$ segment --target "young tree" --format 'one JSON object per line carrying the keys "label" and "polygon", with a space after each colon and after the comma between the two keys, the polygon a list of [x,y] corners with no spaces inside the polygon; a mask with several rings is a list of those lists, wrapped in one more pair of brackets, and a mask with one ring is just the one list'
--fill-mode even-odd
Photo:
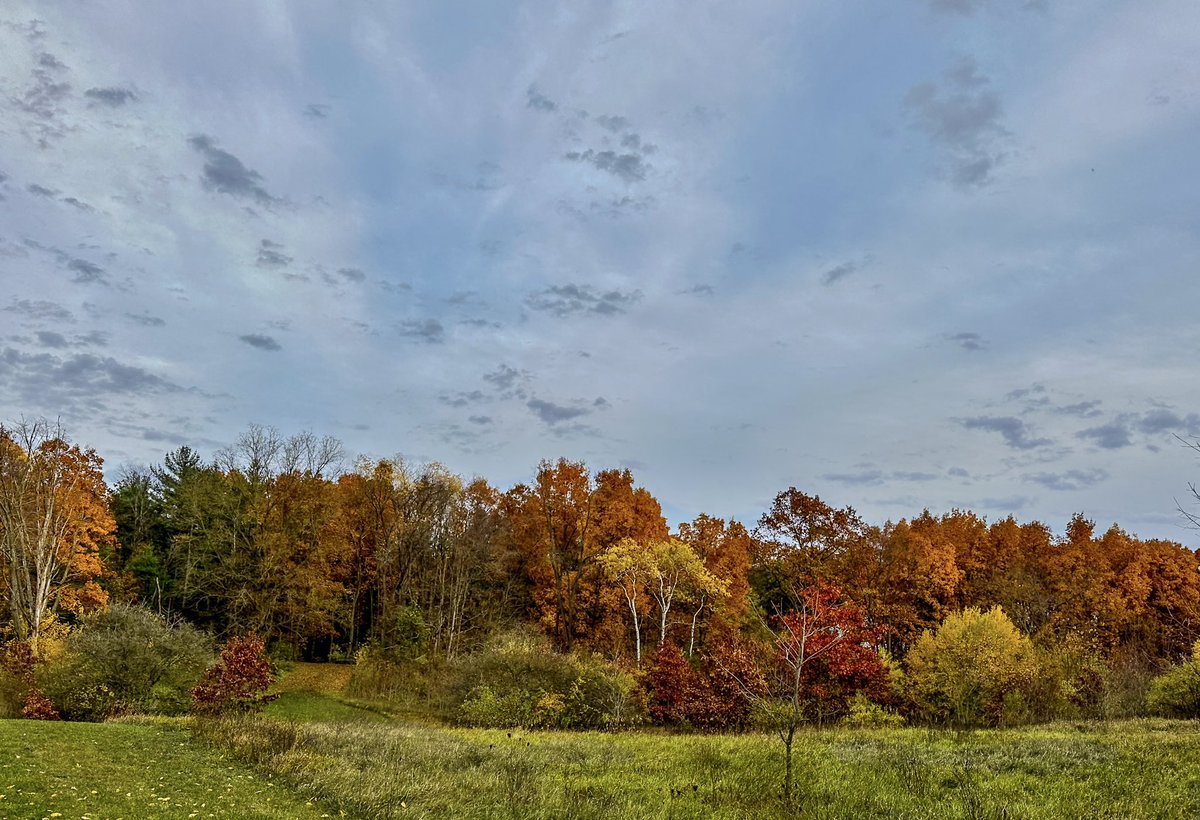
{"label": "young tree", "polygon": [[100,548],[110,540],[116,527],[108,508],[107,490],[101,470],[102,459],[92,450],[83,450],[69,442],[58,427],[43,420],[21,423],[11,429],[0,427],[0,560],[6,577],[11,619],[18,640],[28,641],[36,655],[43,620],[49,608],[57,603],[76,610],[103,605],[108,596],[91,580],[103,573]]}
{"label": "young tree", "polygon": [[846,694],[866,687],[870,681],[878,679],[887,672],[874,647],[881,631],[867,627],[862,611],[851,601],[844,599],[839,588],[818,579],[793,596],[791,607],[772,618],[765,626],[771,636],[772,662],[764,672],[767,683],[766,695],[747,684],[745,677],[730,669],[724,670],[740,684],[743,694],[757,705],[761,714],[778,734],[784,746],[785,768],[783,796],[790,801],[794,783],[793,750],[797,729],[808,720],[807,708],[819,688],[833,682],[845,683]]}

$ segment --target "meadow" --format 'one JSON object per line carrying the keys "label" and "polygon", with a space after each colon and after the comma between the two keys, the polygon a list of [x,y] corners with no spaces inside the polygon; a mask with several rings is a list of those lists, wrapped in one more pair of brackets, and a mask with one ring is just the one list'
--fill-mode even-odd
{"label": "meadow", "polygon": [[345,667],[300,664],[278,684],[279,698],[260,716],[217,719],[141,719],[101,724],[0,721],[0,817],[114,817],[606,818],[893,817],[920,818],[1187,818],[1200,816],[1200,724],[1161,720],[1061,723],[1016,729],[959,732],[918,728],[861,730],[809,728],[797,742],[797,784],[792,802],[781,801],[782,745],[774,736],[755,733],[718,735],[640,731],[620,732],[534,732],[454,728],[347,697]]}

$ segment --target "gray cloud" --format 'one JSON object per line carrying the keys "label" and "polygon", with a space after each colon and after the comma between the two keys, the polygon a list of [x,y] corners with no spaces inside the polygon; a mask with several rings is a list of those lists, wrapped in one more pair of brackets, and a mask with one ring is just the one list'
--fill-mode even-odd
{"label": "gray cloud", "polygon": [[62,131],[55,123],[61,113],[59,103],[70,96],[71,88],[69,83],[57,79],[54,75],[66,71],[66,66],[50,54],[44,52],[38,55],[37,66],[33,71],[33,83],[22,96],[12,98],[13,103],[22,111],[42,121],[48,126],[42,131],[43,139],[50,135],[61,136]]}
{"label": "gray cloud", "polygon": [[522,371],[501,363],[496,370],[483,376],[483,380],[491,384],[502,392],[512,391],[527,374]]}
{"label": "gray cloud", "polygon": [[1002,497],[986,497],[960,506],[969,509],[995,509],[1007,512],[1015,512],[1029,505],[1035,500],[1022,494]]}
{"label": "gray cloud", "polygon": [[64,197],[61,201],[85,212],[94,212],[94,208],[88,204],[74,197]]}
{"label": "gray cloud", "polygon": [[629,153],[619,154],[610,150],[596,151],[589,149],[583,152],[569,152],[563,156],[568,160],[587,163],[592,165],[599,170],[606,172],[618,177],[628,183],[643,181],[646,177],[649,167],[640,155],[635,153]]}
{"label": "gray cloud", "polygon": [[278,351],[283,348],[273,337],[263,334],[254,333],[238,336],[239,340],[248,345],[264,351]]}
{"label": "gray cloud", "polygon": [[25,188],[29,193],[48,198],[55,198],[59,192],[55,190],[36,184],[30,184]]}
{"label": "gray cloud", "polygon": [[1175,413],[1165,408],[1159,408],[1145,413],[1137,423],[1138,430],[1151,435],[1160,433],[1185,431],[1194,434],[1200,430],[1200,415],[1193,413],[1189,414],[1185,417],[1181,417]]}
{"label": "gray cloud", "polygon": [[257,266],[265,268],[275,268],[286,267],[293,261],[293,257],[286,255],[281,251],[282,245],[263,238],[258,249],[256,261]]}
{"label": "gray cloud", "polygon": [[855,472],[837,473],[827,473],[819,477],[825,480],[853,486],[879,486],[889,481],[926,482],[934,480],[940,477],[936,474],[914,471],[893,471],[886,473],[879,469],[871,468]]}
{"label": "gray cloud", "polygon": [[366,280],[366,273],[360,269],[351,267],[344,267],[337,270],[338,275],[350,282],[360,283]]}
{"label": "gray cloud", "polygon": [[3,309],[7,312],[19,313],[30,319],[38,320],[73,321],[73,316],[69,310],[54,302],[43,300],[36,300],[22,299],[12,301],[8,307]]}
{"label": "gray cloud", "polygon": [[[937,13],[969,16],[989,5],[991,0],[929,0],[930,9]],[[1046,0],[1025,0],[1022,6],[1025,11],[1045,11],[1047,6]]]}
{"label": "gray cloud", "polygon": [[531,85],[527,90],[527,107],[546,112],[552,112],[556,110],[558,106],[555,102],[537,91],[536,87]]}
{"label": "gray cloud", "polygon": [[477,425],[489,425],[493,423],[493,419],[489,416],[483,415],[473,415],[468,418],[469,423],[470,422]]}
{"label": "gray cloud", "polygon": [[979,6],[983,5],[983,0],[929,0],[930,7],[933,11],[941,13],[954,13],[966,15],[972,14]]}
{"label": "gray cloud", "polygon": [[605,292],[599,292],[589,286],[574,284],[552,286],[528,296],[525,301],[526,305],[533,310],[547,312],[559,317],[563,317],[582,312],[610,315],[623,312],[638,301],[642,295],[640,290],[626,291],[613,290]]}
{"label": "gray cloud", "polygon": [[857,486],[877,486],[884,483],[884,476],[881,470],[873,469],[851,473],[829,473],[819,476],[824,480]]}
{"label": "gray cloud", "polygon": [[926,482],[934,480],[940,477],[939,475],[920,471],[895,471],[890,474],[891,479],[915,482]]}
{"label": "gray cloud", "polygon": [[61,334],[56,332],[43,330],[35,333],[39,343],[46,347],[57,348],[64,348],[68,346],[67,338]]}
{"label": "gray cloud", "polygon": [[594,118],[595,122],[603,128],[611,132],[616,133],[625,129],[630,125],[629,120],[623,116],[601,115]]}
{"label": "gray cloud", "polygon": [[74,341],[79,344],[99,346],[103,347],[108,345],[108,334],[97,330],[93,330],[83,335],[75,337]]}
{"label": "gray cloud", "polygon": [[482,391],[476,390],[467,392],[460,392],[456,394],[440,396],[439,401],[447,406],[456,407],[464,407],[484,401],[488,398]]}
{"label": "gray cloud", "polygon": [[269,206],[279,201],[271,195],[259,184],[262,179],[260,174],[248,168],[235,156],[217,147],[215,141],[207,135],[199,134],[189,138],[188,143],[205,158],[202,181],[205,188],[219,192],[252,199],[262,205]]}
{"label": "gray cloud", "polygon": [[716,292],[712,285],[705,284],[699,284],[692,287],[676,292],[680,295],[711,296]]}
{"label": "gray cloud", "polygon": [[1023,421],[1015,417],[980,416],[972,418],[960,419],[959,423],[966,429],[991,431],[1001,433],[1006,445],[1014,449],[1025,450],[1047,445],[1053,442],[1049,439],[1032,437],[1029,429]]}
{"label": "gray cloud", "polygon": [[159,327],[167,325],[165,320],[161,318],[147,314],[139,314],[125,313],[126,318],[140,325],[148,327]]}
{"label": "gray cloud", "polygon": [[84,91],[85,96],[99,104],[115,108],[121,107],[130,102],[136,102],[139,97],[130,89],[118,87],[95,87]]}
{"label": "gray cloud", "polygon": [[587,415],[591,412],[588,408],[576,406],[564,406],[540,399],[534,398],[526,402],[526,406],[547,425],[555,425],[563,421],[567,421]]}
{"label": "gray cloud", "polygon": [[823,274],[822,279],[822,284],[829,286],[846,277],[856,271],[857,267],[853,262],[847,262],[836,266]]}
{"label": "gray cloud", "polygon": [[1002,107],[999,95],[987,88],[988,78],[980,74],[974,60],[965,57],[952,69],[946,73],[942,84],[924,83],[911,88],[904,100],[904,107],[912,119],[913,126],[925,133],[933,143],[942,147],[946,153],[952,183],[961,188],[981,187],[991,181],[992,173],[1005,157],[997,145],[1008,133],[1002,125]]}
{"label": "gray cloud", "polygon": [[1100,410],[1098,409],[1102,403],[1100,400],[1090,400],[1061,406],[1054,408],[1054,412],[1058,414],[1076,416],[1082,418],[1094,417],[1100,415]]}
{"label": "gray cloud", "polygon": [[306,106],[304,110],[304,116],[314,119],[324,119],[328,117],[331,106],[327,104],[323,104],[311,103]]}
{"label": "gray cloud", "polygon": [[7,347],[0,354],[0,386],[20,397],[22,401],[44,406],[71,400],[82,400],[92,407],[106,394],[142,394],[152,392],[174,392],[181,388],[141,368],[123,364],[112,358],[83,353],[62,357],[49,353],[27,354]]}
{"label": "gray cloud", "polygon": [[960,333],[950,334],[945,337],[948,341],[952,341],[964,349],[970,351],[978,351],[984,349],[986,343],[980,334],[973,332],[958,332]]}
{"label": "gray cloud", "polygon": [[1044,472],[1022,476],[1025,481],[1038,484],[1051,490],[1060,491],[1071,491],[1085,489],[1108,479],[1108,473],[1102,469],[1094,468],[1087,470],[1072,469],[1061,473],[1050,473]]}
{"label": "gray cloud", "polygon": [[1015,389],[1006,394],[1006,399],[1013,400],[1023,399],[1033,395],[1046,394],[1046,389],[1044,385],[1040,384],[1035,384],[1028,388],[1023,388]]}
{"label": "gray cloud", "polygon": [[1132,445],[1131,432],[1124,418],[1118,418],[1107,424],[1085,429],[1076,434],[1077,438],[1087,440],[1104,449],[1118,449]]}
{"label": "gray cloud", "polygon": [[89,261],[77,258],[72,258],[67,263],[67,268],[75,273],[74,281],[78,283],[104,283],[105,279],[104,270],[99,266]]}
{"label": "gray cloud", "polygon": [[412,320],[403,322],[400,326],[398,331],[401,336],[418,339],[427,343],[440,343],[444,341],[445,333],[443,325],[437,319],[426,319],[424,320]]}

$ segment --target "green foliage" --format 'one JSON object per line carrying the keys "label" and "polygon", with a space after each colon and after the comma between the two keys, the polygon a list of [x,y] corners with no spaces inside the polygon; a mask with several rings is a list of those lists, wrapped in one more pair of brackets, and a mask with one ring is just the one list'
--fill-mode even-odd
{"label": "green foliage", "polygon": [[599,659],[555,653],[544,638],[525,632],[511,632],[498,637],[481,651],[461,658],[449,665],[441,685],[443,708],[450,718],[467,725],[497,727],[529,727],[587,729],[615,727],[635,722],[639,716],[636,683],[632,675]]}
{"label": "green foliage", "polygon": [[[465,725],[487,728],[533,728],[535,708],[546,696],[523,688],[511,689],[500,694],[495,693],[489,686],[483,685],[472,689],[459,708],[458,718]],[[561,706],[561,695],[558,702]]]}
{"label": "green foliage", "polygon": [[155,714],[183,714],[189,705],[188,693],[212,658],[211,644],[207,636],[184,622],[172,623],[142,607],[114,605],[84,618],[77,629],[68,636],[63,656],[37,671],[39,686],[65,719],[72,720],[102,720],[113,715],[132,712]]}
{"label": "green foliage", "polygon": [[[997,725],[1003,720],[1005,699],[1011,692],[1018,692],[1037,677],[1038,669],[1033,643],[1020,633],[1000,608],[996,607],[986,613],[973,608],[946,617],[936,633],[925,632],[906,658],[906,689],[913,709],[927,720],[961,726]],[[1010,708],[1017,709],[1014,701]]]}
{"label": "green foliage", "polygon": [[840,721],[841,725],[849,728],[870,729],[897,728],[905,724],[904,718],[899,714],[871,701],[863,693],[858,692],[850,699],[848,712]]}
{"label": "green foliage", "polygon": [[391,616],[388,623],[381,631],[380,647],[385,656],[392,661],[410,661],[423,657],[426,653],[429,643],[431,631],[420,607],[410,605],[397,609]]}
{"label": "green foliage", "polygon": [[29,686],[17,676],[5,669],[0,668],[0,719],[9,719],[19,717],[23,708],[25,696]]}
{"label": "green foliage", "polygon": [[1147,706],[1152,714],[1168,717],[1195,719],[1200,717],[1200,640],[1193,645],[1191,659],[1153,679],[1147,697]]}

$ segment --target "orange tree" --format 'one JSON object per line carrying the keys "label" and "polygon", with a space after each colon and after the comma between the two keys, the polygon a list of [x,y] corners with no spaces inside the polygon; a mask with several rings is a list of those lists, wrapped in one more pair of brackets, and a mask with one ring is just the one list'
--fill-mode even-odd
{"label": "orange tree", "polygon": [[71,444],[57,427],[44,421],[22,422],[12,429],[0,427],[0,561],[15,638],[28,642],[36,656],[43,622],[53,607],[79,612],[105,605],[108,596],[94,581],[105,570],[99,553],[112,537],[116,527],[107,504],[108,494],[101,470],[102,460],[94,451]]}

